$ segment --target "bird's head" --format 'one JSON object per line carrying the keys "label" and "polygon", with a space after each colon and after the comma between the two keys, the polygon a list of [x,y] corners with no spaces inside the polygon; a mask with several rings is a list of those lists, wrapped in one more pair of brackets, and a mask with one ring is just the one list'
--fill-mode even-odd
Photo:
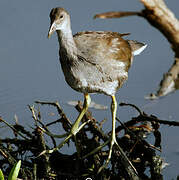
{"label": "bird's head", "polygon": [[70,17],[68,13],[64,8],[58,7],[57,8],[53,8],[50,13],[50,17],[51,23],[48,34],[48,37],[49,39],[51,35],[57,30],[63,31],[63,30],[65,31],[68,27],[70,24]]}

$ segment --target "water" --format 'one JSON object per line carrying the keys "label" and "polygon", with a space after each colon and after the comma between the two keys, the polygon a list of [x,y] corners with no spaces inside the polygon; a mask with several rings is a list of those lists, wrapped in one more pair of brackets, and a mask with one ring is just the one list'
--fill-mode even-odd
{"label": "water", "polygon": [[[137,1],[124,0],[118,1],[113,0],[107,1],[86,1],[80,0],[72,1],[68,0],[64,1],[60,1],[40,0],[35,2],[19,0],[17,1],[4,0],[0,2],[0,20],[1,24],[0,33],[0,106],[0,115],[9,122],[13,122],[14,114],[18,116],[19,122],[29,126],[32,122],[31,115],[27,108],[27,104],[32,104],[36,100],[44,100],[53,101],[58,100],[70,119],[74,120],[77,114],[72,106],[67,105],[68,101],[82,100],[83,96],[69,87],[64,80],[64,77],[60,68],[58,58],[58,44],[56,35],[53,35],[50,40],[46,39],[49,26],[49,13],[52,7],[61,6],[67,9],[72,16],[72,28],[74,33],[85,30],[107,30],[121,32],[121,33],[132,32],[128,38],[147,43],[149,47],[139,56],[135,57],[134,63],[129,73],[129,80],[117,94],[117,100],[135,104],[141,108],[147,113],[156,115],[159,119],[174,120],[178,121],[179,117],[178,105],[179,93],[177,92],[171,94],[166,97],[153,101],[145,100],[144,96],[156,90],[163,75],[173,63],[173,53],[166,39],[157,30],[152,27],[142,18],[134,17],[118,19],[100,20],[92,20],[93,14],[109,11],[127,10],[138,11],[144,7]],[[163,151],[161,155],[171,165],[164,170],[164,176],[168,179],[176,178],[178,174],[178,168],[179,163],[178,152],[179,146],[177,143],[178,128],[163,126],[161,127]],[[135,111],[127,107],[118,108],[118,115],[123,122],[131,117],[137,115]],[[101,111],[92,109],[96,118],[101,120],[107,117],[108,121],[105,123],[111,127],[111,120],[109,107],[107,111]],[[103,95],[92,95],[92,99],[97,103],[110,106],[110,98]],[[168,6],[172,9],[177,17],[179,16],[178,5],[178,0],[167,2]],[[2,129],[0,135],[8,134]]]}

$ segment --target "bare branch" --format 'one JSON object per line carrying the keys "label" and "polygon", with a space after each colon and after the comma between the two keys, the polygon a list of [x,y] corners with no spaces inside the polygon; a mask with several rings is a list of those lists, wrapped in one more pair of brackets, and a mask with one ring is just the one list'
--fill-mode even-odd
{"label": "bare branch", "polygon": [[142,16],[142,13],[140,12],[119,12],[111,11],[113,12],[109,12],[97,14],[94,16],[94,19],[99,18],[103,19],[110,18],[119,18],[128,16],[132,16],[137,15],[138,16]]}
{"label": "bare branch", "polygon": [[150,99],[155,99],[159,97],[164,96],[178,89],[179,89],[179,58],[175,58],[175,60],[172,66],[169,70],[168,72],[163,75],[163,78],[160,83],[160,86],[156,94],[151,93],[150,95],[145,98]]}
{"label": "bare branch", "polygon": [[145,7],[145,10],[143,10],[143,17],[147,19],[147,20],[150,24],[158,29],[167,39],[170,43],[173,50],[175,54],[175,57],[174,62],[172,66],[166,74],[165,73],[162,80],[161,80],[159,89],[156,94],[157,95],[151,94],[153,96],[149,96],[150,99],[154,99],[160,96],[164,96],[172,92],[177,89],[178,89],[179,75],[179,22],[177,18],[175,17],[174,13],[169,10],[163,0],[141,0]]}
{"label": "bare branch", "polygon": [[143,10],[143,15],[148,21],[151,25],[155,27],[160,31],[161,31],[171,44],[173,49],[175,52],[177,57],[179,57],[179,22],[177,18],[175,16],[173,12],[169,10],[163,0],[141,0],[145,7],[145,10]]}

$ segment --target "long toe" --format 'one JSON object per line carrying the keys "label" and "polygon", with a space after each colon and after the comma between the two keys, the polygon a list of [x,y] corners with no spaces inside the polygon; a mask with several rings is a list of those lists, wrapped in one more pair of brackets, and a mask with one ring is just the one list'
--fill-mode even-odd
{"label": "long toe", "polygon": [[98,173],[99,173],[105,168],[106,168],[109,163],[110,159],[111,159],[112,151],[114,144],[117,144],[118,145],[115,138],[112,138],[111,141],[111,143],[109,151],[108,157],[104,165],[99,168]]}

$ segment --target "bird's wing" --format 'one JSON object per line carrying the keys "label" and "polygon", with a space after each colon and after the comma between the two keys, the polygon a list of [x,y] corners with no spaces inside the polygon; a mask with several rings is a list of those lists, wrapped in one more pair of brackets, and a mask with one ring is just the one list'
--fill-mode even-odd
{"label": "bird's wing", "polygon": [[101,62],[105,60],[105,59],[109,61],[110,59],[112,60],[128,62],[130,61],[132,54],[132,50],[128,42],[121,37],[129,34],[120,34],[116,32],[110,32],[98,31],[94,32],[88,31],[85,32],[81,32],[74,35],[74,40],[79,51],[78,55],[80,60],[85,60],[90,63],[95,64],[101,64]]}

